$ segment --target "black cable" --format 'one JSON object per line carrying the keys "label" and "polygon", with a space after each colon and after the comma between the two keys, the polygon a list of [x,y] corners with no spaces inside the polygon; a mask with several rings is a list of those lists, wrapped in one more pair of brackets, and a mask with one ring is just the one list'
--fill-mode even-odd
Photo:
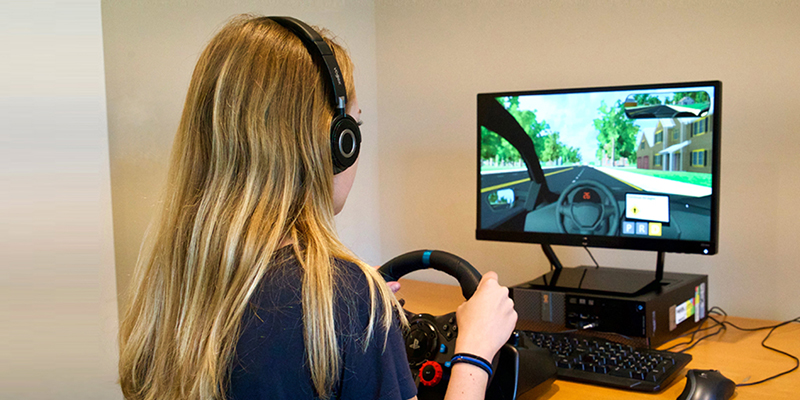
{"label": "black cable", "polygon": [[586,250],[590,257],[593,261],[595,265],[596,269],[597,268],[601,267],[599,265],[588,248],[587,246],[583,246],[585,250]]}
{"label": "black cable", "polygon": [[[675,347],[691,345],[692,346],[688,348],[694,347],[692,344],[697,333],[715,328],[721,325],[724,326],[724,324],[709,315],[714,314],[722,315],[727,317],[727,313],[719,307],[715,306],[708,309],[709,318],[715,322],[707,327],[703,328],[698,327],[697,329],[688,332],[676,337],[674,340],[691,335],[690,339],[686,342],[678,343],[662,351],[672,351]],[[721,333],[722,332],[718,331],[711,336]],[[682,352],[688,350],[687,348],[677,352]],[[701,340],[710,336],[707,336],[700,339]]]}
{"label": "black cable", "polygon": [[709,318],[715,321],[719,328],[716,332],[703,336],[699,338],[692,344],[685,348],[677,352],[683,353],[693,348],[702,341],[706,339],[720,334],[721,332],[726,330],[726,326],[715,319],[709,315]]}
{"label": "black cable", "polygon": [[[669,351],[674,348],[683,345],[690,345],[678,352],[682,353],[689,350],[705,339],[717,335],[726,329],[726,325],[741,331],[751,332],[769,329],[770,330],[761,343],[762,347],[786,356],[792,358],[795,362],[795,366],[787,370],[761,380],[754,382],[736,384],[737,387],[750,386],[760,384],[790,373],[796,370],[800,367],[800,359],[793,355],[778,349],[766,345],[766,341],[777,328],[793,323],[800,323],[800,317],[785,321],[775,325],[771,325],[752,328],[744,328],[727,321],[719,321],[711,316],[712,313],[721,315],[727,318],[728,314],[724,310],[719,307],[715,306],[708,310],[708,318],[716,323],[706,328],[695,330],[691,335],[689,342],[685,342],[674,345],[664,351]],[[694,337],[696,333],[713,328],[719,326],[719,329],[715,332],[704,336],[694,341]],[[687,333],[681,336],[689,335]]]}
{"label": "black cable", "polygon": [[[691,335],[690,339],[686,342],[678,343],[666,349],[663,349],[663,351],[672,351],[674,348],[685,345],[690,345],[694,340],[696,334],[700,332],[712,329],[720,325],[721,323],[715,319],[711,318],[715,323],[704,328],[698,327],[697,329],[690,331],[678,336],[673,339],[674,340],[685,337]],[[709,318],[711,313],[727,316],[727,313],[719,307],[714,306],[708,310]]]}
{"label": "black cable", "polygon": [[[757,385],[790,373],[798,369],[800,365],[800,360],[795,356],[783,351],[766,345],[765,342],[776,329],[782,326],[795,322],[800,322],[800,317],[787,321],[780,324],[773,326],[761,343],[762,347],[766,348],[789,357],[795,360],[795,367],[759,381],[747,383],[740,383],[735,386],[739,387]],[[747,329],[750,330],[759,330],[764,328],[759,328],[757,329]],[[732,325],[737,329],[741,329]]]}
{"label": "black cable", "polygon": [[738,330],[745,331],[757,331],[761,330],[772,329],[776,327],[778,327],[794,322],[798,322],[799,317],[792,320],[789,320],[777,325],[773,325],[754,328],[744,328],[737,326],[734,324],[730,322],[725,321],[724,323],[731,326],[736,329]]}
{"label": "black cable", "polygon": [[711,313],[716,313],[727,317],[728,315],[724,310],[717,306],[712,306],[708,311],[709,315]]}
{"label": "black cable", "polygon": [[698,327],[697,329],[691,331],[677,337],[674,339],[677,339],[691,335],[690,339],[686,342],[678,343],[662,351],[671,351],[675,348],[681,346],[690,345],[694,340],[696,334],[701,332],[715,328],[720,325],[719,321],[713,320],[716,322],[707,327],[703,328]]}

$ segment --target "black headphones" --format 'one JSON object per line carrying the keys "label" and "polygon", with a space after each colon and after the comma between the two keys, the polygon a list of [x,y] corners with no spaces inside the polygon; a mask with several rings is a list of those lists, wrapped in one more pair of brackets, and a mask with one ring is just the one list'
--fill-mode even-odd
{"label": "black headphones", "polygon": [[358,123],[346,113],[346,90],[340,68],[330,47],[320,35],[312,28],[300,20],[290,17],[267,17],[271,20],[286,28],[302,40],[312,57],[317,56],[324,68],[320,68],[331,84],[331,100],[336,113],[331,123],[330,132],[330,139],[334,173],[337,174],[345,170],[354,164],[360,152],[361,135]]}

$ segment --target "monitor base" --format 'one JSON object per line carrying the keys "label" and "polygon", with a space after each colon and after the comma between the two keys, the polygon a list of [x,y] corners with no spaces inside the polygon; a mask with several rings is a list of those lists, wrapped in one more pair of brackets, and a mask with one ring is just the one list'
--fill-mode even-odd
{"label": "monitor base", "polygon": [[599,294],[609,294],[625,296],[633,296],[657,289],[660,285],[660,279],[656,280],[654,274],[650,271],[644,271],[606,267],[580,266],[580,267],[556,269],[524,284],[527,288],[544,289],[555,291],[566,291]]}
{"label": "monitor base", "polygon": [[549,244],[541,244],[542,249],[552,266],[554,270],[526,284],[532,288],[567,291],[578,291],[587,293],[632,296],[641,294],[646,292],[660,289],[664,273],[664,265],[665,253],[661,251],[657,252],[657,258],[655,275],[651,272],[616,268],[583,266],[574,268],[563,268],[561,263]]}

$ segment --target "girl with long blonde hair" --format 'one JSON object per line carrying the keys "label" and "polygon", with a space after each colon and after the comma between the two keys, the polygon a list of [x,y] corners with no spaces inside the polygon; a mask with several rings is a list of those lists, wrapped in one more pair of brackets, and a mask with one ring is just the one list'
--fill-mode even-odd
{"label": "girl with long blonde hair", "polygon": [[[227,23],[202,52],[193,74],[172,151],[168,182],[159,213],[149,230],[139,258],[133,291],[120,327],[120,382],[126,400],[218,399],[408,399],[417,396],[408,368],[400,327],[405,322],[396,298],[380,276],[339,242],[332,217],[344,207],[358,163],[336,174],[333,168],[329,127],[337,111],[329,99],[331,88],[313,55],[297,35],[269,17],[240,16]],[[498,286],[495,273],[486,273],[474,297],[457,309],[460,331],[456,350],[491,358],[508,337],[516,319],[506,288]],[[477,367],[465,363],[453,366],[448,398],[481,398],[488,377]],[[347,92],[347,113],[357,120],[360,116],[353,84],[351,60],[342,47],[326,37],[340,68]]]}

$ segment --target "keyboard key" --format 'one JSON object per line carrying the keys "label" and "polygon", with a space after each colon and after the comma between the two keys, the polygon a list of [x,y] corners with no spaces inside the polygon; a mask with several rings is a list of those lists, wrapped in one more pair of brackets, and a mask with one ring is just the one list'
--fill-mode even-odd
{"label": "keyboard key", "polygon": [[648,373],[645,379],[646,380],[649,382],[658,382],[661,376],[662,375],[656,372],[651,372],[649,373]]}
{"label": "keyboard key", "polygon": [[631,378],[632,374],[631,370],[620,367],[615,367],[617,368],[612,368],[609,372],[610,375],[627,378]]}

